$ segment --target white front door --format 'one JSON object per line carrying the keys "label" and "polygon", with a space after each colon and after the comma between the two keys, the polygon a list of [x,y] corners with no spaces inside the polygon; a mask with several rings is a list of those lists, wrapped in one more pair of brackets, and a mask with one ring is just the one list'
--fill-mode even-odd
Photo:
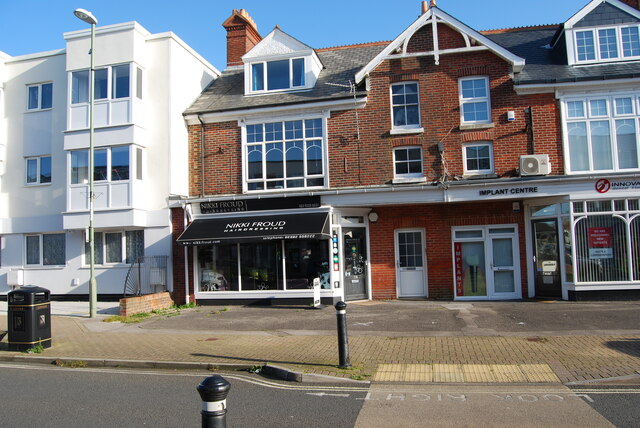
{"label": "white front door", "polygon": [[500,298],[500,296],[511,297],[516,293],[516,268],[514,259],[515,255],[514,247],[517,243],[515,237],[509,236],[503,237],[490,237],[490,242],[492,258],[490,266],[493,286],[493,298]]}
{"label": "white front door", "polygon": [[424,230],[418,229],[413,230],[397,230],[395,234],[396,261],[398,297],[426,297],[426,269],[424,245]]}

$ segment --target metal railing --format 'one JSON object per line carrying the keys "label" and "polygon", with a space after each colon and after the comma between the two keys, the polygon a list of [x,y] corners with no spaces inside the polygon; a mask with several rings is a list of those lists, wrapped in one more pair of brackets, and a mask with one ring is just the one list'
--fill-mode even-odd
{"label": "metal railing", "polygon": [[124,287],[124,296],[136,296],[150,294],[167,291],[167,268],[168,256],[148,256],[137,258],[131,265],[127,274]]}

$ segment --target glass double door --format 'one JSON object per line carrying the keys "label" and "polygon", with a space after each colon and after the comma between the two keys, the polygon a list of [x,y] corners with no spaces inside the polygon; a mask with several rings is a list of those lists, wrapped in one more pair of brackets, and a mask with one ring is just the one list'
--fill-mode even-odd
{"label": "glass double door", "polygon": [[512,299],[521,297],[518,240],[515,227],[497,227],[472,230],[458,230],[454,232],[454,247],[456,287],[456,298],[466,298]]}

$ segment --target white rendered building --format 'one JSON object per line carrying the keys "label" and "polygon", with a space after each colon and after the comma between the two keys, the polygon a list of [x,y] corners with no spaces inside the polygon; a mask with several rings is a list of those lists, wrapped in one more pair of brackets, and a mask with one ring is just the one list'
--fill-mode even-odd
{"label": "white rendered building", "polygon": [[[122,295],[129,267],[140,257],[161,256],[168,260],[161,284],[172,290],[171,256],[172,246],[169,196],[188,194],[187,132],[182,113],[211,81],[220,74],[217,70],[173,33],[151,34],[136,22],[96,27],[95,56],[95,173],[95,272],[99,296]],[[50,289],[53,296],[88,295],[89,265],[86,231],[89,223],[88,189],[90,29],[64,33],[66,49],[12,57],[0,51],[0,296],[19,285],[36,285]]]}

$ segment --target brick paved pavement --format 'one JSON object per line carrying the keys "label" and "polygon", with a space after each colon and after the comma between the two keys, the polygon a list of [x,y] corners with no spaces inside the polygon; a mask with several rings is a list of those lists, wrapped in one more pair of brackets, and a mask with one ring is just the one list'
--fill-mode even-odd
{"label": "brick paved pavement", "polygon": [[[352,335],[349,339],[352,369],[342,370],[337,367],[337,337],[324,331],[303,331],[298,334],[288,334],[281,331],[202,331],[186,329],[156,329],[145,328],[145,323],[135,325],[109,324],[81,317],[53,316],[53,347],[44,351],[40,356],[52,360],[57,358],[204,363],[213,365],[230,364],[246,366],[273,364],[293,371],[368,380],[373,378],[380,364],[421,364],[510,365],[547,364],[563,383],[633,375],[640,369],[640,335],[634,334],[531,335],[421,336],[388,336],[381,332],[375,335]],[[0,344],[0,359],[22,357],[26,354],[7,351],[6,338]],[[6,330],[6,315],[0,315],[0,330]]]}

